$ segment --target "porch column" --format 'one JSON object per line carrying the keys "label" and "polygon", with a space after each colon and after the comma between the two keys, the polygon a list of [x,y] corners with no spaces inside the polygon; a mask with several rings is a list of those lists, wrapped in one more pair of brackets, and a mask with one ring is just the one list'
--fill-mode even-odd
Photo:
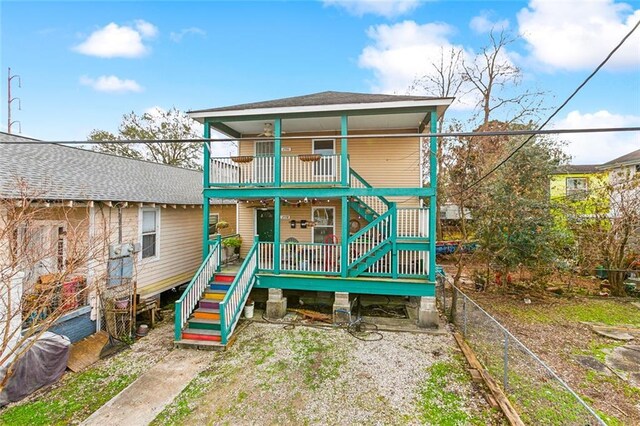
{"label": "porch column", "polygon": [[[343,137],[341,140],[341,183],[343,187],[347,187],[349,184],[349,173],[348,150],[348,139]],[[348,115],[341,115],[341,136],[348,136]]]}
{"label": "porch column", "polygon": [[418,309],[418,326],[425,328],[438,328],[438,312],[436,306],[435,297],[431,296],[429,297],[421,297]]}
{"label": "porch column", "polygon": [[398,278],[398,256],[397,233],[397,223],[398,219],[397,212],[397,202],[391,202],[389,206],[389,210],[391,211],[391,242],[392,246],[391,257],[391,272],[393,280]]}
{"label": "porch column", "polygon": [[341,227],[342,238],[341,245],[340,266],[341,276],[342,278],[346,278],[348,274],[348,250],[349,228],[349,207],[348,203],[349,197],[343,196],[341,199],[341,218],[342,216]]}
{"label": "porch column", "polygon": [[280,274],[280,242],[281,238],[280,234],[280,230],[281,202],[281,197],[277,196],[274,200],[274,251],[273,258],[274,266],[273,264],[275,274]]}
{"label": "porch column", "polygon": [[[206,190],[204,191],[203,200],[203,224],[202,257],[203,261],[207,257],[209,250],[209,211],[210,205]],[[203,143],[203,185],[204,189],[208,189],[210,185],[210,155],[209,146],[210,142]],[[206,139],[210,138],[210,122],[204,122],[204,133],[203,137]]]}
{"label": "porch column", "polygon": [[[430,155],[429,160],[430,186],[433,192],[429,199],[429,261],[428,280],[435,284],[436,277],[435,273],[436,267],[436,227],[437,229],[436,219],[437,211],[436,213],[437,175],[437,138],[434,136],[430,136]],[[433,134],[437,132],[437,111],[433,110],[430,115],[430,132]]]}
{"label": "porch column", "polygon": [[281,125],[281,119],[277,117],[274,121],[274,172],[274,187],[281,187],[281,138],[280,140],[282,130]]}

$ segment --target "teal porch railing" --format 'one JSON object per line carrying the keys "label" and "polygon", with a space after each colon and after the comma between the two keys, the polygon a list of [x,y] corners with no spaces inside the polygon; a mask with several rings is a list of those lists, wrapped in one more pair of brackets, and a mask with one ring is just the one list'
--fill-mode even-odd
{"label": "teal porch railing", "polygon": [[223,345],[227,343],[236,326],[243,308],[251,290],[256,281],[256,275],[258,268],[258,259],[257,252],[259,242],[256,240],[247,255],[228,291],[219,306],[221,334],[221,342]]}
{"label": "teal porch railing", "polygon": [[211,247],[207,256],[181,296],[175,303],[175,321],[174,325],[175,341],[181,340],[183,327],[187,323],[188,319],[215,273],[219,270],[220,262],[220,242],[216,241]]}
{"label": "teal porch railing", "polygon": [[275,175],[280,172],[280,181],[282,185],[321,185],[342,186],[342,169],[341,154],[303,154],[299,155],[280,155],[280,169],[276,171],[276,155],[235,156],[231,157],[215,157],[210,159],[209,178],[209,184],[214,187],[237,186],[275,186]]}
{"label": "teal porch railing", "polygon": [[[379,196],[360,196],[358,198],[363,205],[369,210],[377,215],[380,215],[386,212],[389,208],[390,202],[385,197]],[[371,185],[354,170],[349,168],[350,176],[349,183],[351,188],[371,188]]]}

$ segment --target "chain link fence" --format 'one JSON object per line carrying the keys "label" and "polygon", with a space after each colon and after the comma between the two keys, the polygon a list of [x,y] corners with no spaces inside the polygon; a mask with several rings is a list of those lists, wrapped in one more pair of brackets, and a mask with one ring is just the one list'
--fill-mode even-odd
{"label": "chain link fence", "polygon": [[607,425],[594,410],[584,401],[548,366],[495,319],[464,293],[450,283],[440,282],[437,289],[438,301],[440,307],[474,351],[478,359],[495,380],[499,383],[525,424],[540,425]]}

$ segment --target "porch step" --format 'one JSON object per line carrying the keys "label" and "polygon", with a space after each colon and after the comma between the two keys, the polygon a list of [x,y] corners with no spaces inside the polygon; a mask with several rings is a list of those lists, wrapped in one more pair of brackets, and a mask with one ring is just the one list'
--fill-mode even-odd
{"label": "porch step", "polygon": [[213,279],[212,282],[221,283],[232,283],[235,278],[236,274],[215,274]]}
{"label": "porch step", "polygon": [[365,271],[388,253],[391,251],[391,243],[386,242],[377,246],[376,250],[356,264],[349,265],[348,276],[352,277],[356,277]]}
{"label": "porch step", "polygon": [[209,289],[214,290],[222,290],[226,292],[227,292],[230,287],[230,285],[225,283],[226,284],[219,284],[215,282],[213,282],[209,285]]}
{"label": "porch step", "polygon": [[185,328],[182,333],[182,338],[187,339],[205,341],[212,341],[221,342],[221,334],[219,330],[197,329],[189,328]]}
{"label": "porch step", "polygon": [[209,309],[218,310],[220,301],[215,300],[211,299],[204,299],[204,298],[199,300],[199,308]]}
{"label": "porch step", "polygon": [[182,348],[194,348],[202,350],[225,350],[226,346],[221,343],[217,341],[198,340],[192,339],[182,339],[174,342],[175,347]]}
{"label": "porch step", "polygon": [[193,318],[201,319],[218,320],[220,319],[219,309],[214,309],[198,308],[192,314]]}
{"label": "porch step", "polygon": [[216,300],[222,301],[224,298],[227,292],[227,290],[216,290],[206,289],[203,294],[203,298],[207,299]]}
{"label": "porch step", "polygon": [[379,215],[377,212],[373,211],[358,199],[356,198],[357,201],[353,201],[349,202],[349,207],[353,209],[356,212],[368,222],[371,222],[376,219]]}
{"label": "porch step", "polygon": [[214,320],[195,318],[190,318],[188,321],[188,329],[201,329],[216,330],[220,330],[220,319]]}

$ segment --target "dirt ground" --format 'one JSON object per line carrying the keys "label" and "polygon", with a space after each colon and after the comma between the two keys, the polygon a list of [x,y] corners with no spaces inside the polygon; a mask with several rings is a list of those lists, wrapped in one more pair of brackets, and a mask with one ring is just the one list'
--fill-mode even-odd
{"label": "dirt ground", "polygon": [[80,373],[67,373],[60,382],[0,411],[0,424],[17,425],[78,424],[156,364],[168,356],[198,353],[197,357],[208,365],[157,417],[152,424],[345,424],[502,424],[501,415],[488,406],[479,388],[472,381],[463,358],[451,336],[392,332],[381,332],[382,340],[367,342],[356,339],[341,328],[285,327],[273,324],[251,323],[239,332],[236,343],[224,353],[172,348],[173,323],[166,321],[128,349],[108,359],[102,360]]}
{"label": "dirt ground", "polygon": [[575,293],[592,294],[598,287],[594,279],[585,278],[573,281],[579,285],[584,280],[585,288],[579,289],[570,297],[557,295],[547,292],[534,292],[523,290],[515,290],[506,295],[503,289],[492,288],[484,292],[476,292],[471,284],[463,285],[463,291],[478,303],[555,370],[574,390],[603,415],[608,424],[640,425],[640,390],[604,365],[606,359],[616,347],[623,346],[625,342],[602,337],[594,332],[590,324],[597,323],[617,327],[621,326],[640,327],[640,309],[629,300],[596,297],[576,296]]}

